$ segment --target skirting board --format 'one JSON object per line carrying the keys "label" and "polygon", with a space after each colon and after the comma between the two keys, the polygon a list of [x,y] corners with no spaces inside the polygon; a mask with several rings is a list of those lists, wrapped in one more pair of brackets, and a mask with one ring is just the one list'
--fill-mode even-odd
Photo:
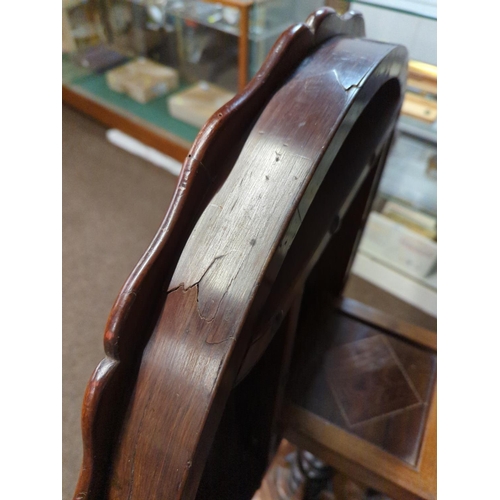
{"label": "skirting board", "polygon": [[352,268],[352,273],[419,309],[437,318],[437,292],[403,275],[368,257],[360,252],[358,252],[355,258]]}
{"label": "skirting board", "polygon": [[115,145],[160,167],[166,170],[173,175],[178,176],[181,170],[182,164],[176,160],[160,152],[153,148],[148,146],[117,129],[111,129],[106,131],[106,135],[108,141]]}

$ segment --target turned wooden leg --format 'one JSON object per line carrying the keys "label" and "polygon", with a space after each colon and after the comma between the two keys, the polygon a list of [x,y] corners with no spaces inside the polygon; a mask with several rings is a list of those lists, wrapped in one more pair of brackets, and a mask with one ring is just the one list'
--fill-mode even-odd
{"label": "turned wooden leg", "polygon": [[296,450],[294,446],[287,442],[283,441],[274,460],[263,481],[260,488],[251,500],[328,500],[333,497],[331,485],[332,469],[312,454],[303,450]]}
{"label": "turned wooden leg", "polygon": [[297,493],[302,486],[303,492],[301,499],[305,500],[319,500],[321,494],[327,487],[332,478],[333,469],[309,452],[304,450],[296,450],[290,473],[289,480],[290,490]]}

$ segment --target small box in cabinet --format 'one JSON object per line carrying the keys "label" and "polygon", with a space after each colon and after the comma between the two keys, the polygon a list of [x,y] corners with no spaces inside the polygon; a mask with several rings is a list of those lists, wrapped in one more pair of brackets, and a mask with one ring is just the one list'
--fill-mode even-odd
{"label": "small box in cabinet", "polygon": [[217,86],[203,81],[201,81],[187,89],[169,97],[168,102],[169,111],[172,116],[178,119],[200,128],[204,125],[207,120],[221,107],[231,99],[235,94]]}
{"label": "small box in cabinet", "polygon": [[174,69],[144,58],[139,58],[135,60],[106,73],[106,80],[109,87],[116,92],[125,93],[133,99],[143,104],[153,99],[163,95],[177,88],[179,84],[178,72]]}

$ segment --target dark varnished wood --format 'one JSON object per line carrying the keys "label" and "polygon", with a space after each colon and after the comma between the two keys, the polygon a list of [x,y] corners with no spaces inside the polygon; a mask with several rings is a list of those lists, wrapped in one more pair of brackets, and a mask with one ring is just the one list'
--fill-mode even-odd
{"label": "dark varnished wood", "polygon": [[[360,17],[349,15],[341,22],[332,10],[325,9],[284,33],[249,86],[212,117],[203,128],[185,160],[174,198],[158,234],[125,284],[111,312],[105,332],[106,359],[99,365],[88,385],[82,413],[84,460],[75,498],[137,499],[141,498],[194,499],[201,481],[202,498],[234,498],[235,490],[225,490],[223,495],[202,475],[208,458],[216,470],[220,459],[212,451],[222,445],[221,427],[243,435],[263,418],[267,435],[232,446],[255,466],[247,485],[234,484],[240,498],[248,497],[267,462],[273,423],[268,416],[236,419],[249,394],[263,388],[269,372],[272,387],[261,403],[269,415],[275,415],[282,370],[269,370],[278,357],[286,367],[287,334],[275,335],[307,276],[365,185],[371,194],[401,102],[406,68],[406,51],[400,47],[333,35],[344,31],[361,36]],[[364,195],[359,204],[365,210],[370,196]],[[364,145],[360,148],[356,138],[362,136]]]}
{"label": "dark varnished wood", "polygon": [[287,409],[283,414],[286,421],[286,435],[292,442],[309,450],[346,475],[398,499],[436,498],[436,371],[437,363],[435,333],[406,324],[349,299],[334,298],[327,292],[314,297],[310,296],[303,301],[297,334],[295,355],[292,365],[293,377],[289,380]]}
{"label": "dark varnished wood", "polygon": [[[346,87],[353,89],[374,65],[372,58],[359,65],[359,73],[350,75],[341,84],[335,71],[323,72],[336,59],[357,49],[366,55],[369,42],[339,38],[321,47],[273,97],[255,124],[233,169],[200,218],[185,247],[168,288],[165,305],[143,357],[135,391],[123,429],[112,476],[110,498],[138,498],[143,497],[176,498],[181,495],[191,499],[195,494],[211,442],[210,437],[218,423],[248,346],[256,319],[276,279],[310,206],[344,139],[338,132],[342,125],[349,127],[350,123],[340,119],[357,92],[346,92]],[[338,214],[365,166],[365,160],[350,166],[351,179],[343,172],[344,186],[332,198],[337,204],[332,211]],[[386,46],[379,45],[375,61],[391,52]],[[399,95],[397,92],[390,111],[396,115]],[[154,462],[159,467],[153,475],[146,472]],[[353,107],[354,122],[362,110]],[[189,399],[179,399],[183,391],[189,391]],[[266,214],[265,224],[258,223],[260,214]],[[303,117],[303,122],[292,121],[292,116]],[[310,126],[306,133],[301,129],[309,120]],[[318,232],[312,240],[321,240],[322,233]],[[318,97],[323,106],[314,106]],[[300,240],[300,249],[307,241]],[[307,96],[308,83],[312,88]]]}
{"label": "dark varnished wood", "polygon": [[[294,376],[290,383],[293,402],[338,426],[376,445],[412,466],[417,465],[426,421],[436,375],[436,352],[397,337],[373,325],[368,325],[339,311],[328,296],[323,298],[315,297],[314,303],[304,307],[297,334],[300,341],[313,345],[307,349],[297,349],[298,358],[294,365]],[[301,360],[300,353],[305,353]]]}
{"label": "dark varnished wood", "polygon": [[[197,219],[216,190],[220,186],[239,153],[256,117],[269,98],[308,52],[326,37],[327,28],[320,28],[329,20],[328,10],[322,10],[306,24],[292,27],[280,37],[261,69],[243,92],[238,95],[210,119],[199,134],[185,160],[173,201],[159,230],[146,252],[126,282],[117,298],[109,317],[105,335],[105,349],[107,356],[95,371],[87,387],[82,412],[82,427],[84,446],[84,458],[75,495],[103,495],[107,485],[107,469],[116,435],[112,430],[119,428],[134,380],[138,362],[149,337],[163,299],[162,286],[167,283],[182,249]],[[360,24],[355,16],[350,16],[349,24]]]}
{"label": "dark varnished wood", "polygon": [[355,300],[344,297],[336,297],[334,300],[335,308],[341,310],[344,315],[354,318],[369,325],[411,341],[435,351],[437,350],[437,336],[436,332],[399,320],[391,316],[359,302]]}

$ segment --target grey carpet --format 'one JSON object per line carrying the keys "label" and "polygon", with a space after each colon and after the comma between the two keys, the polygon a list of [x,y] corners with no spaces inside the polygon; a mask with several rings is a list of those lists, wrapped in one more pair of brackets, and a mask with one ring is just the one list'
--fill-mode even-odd
{"label": "grey carpet", "polygon": [[153,237],[168,207],[176,182],[176,178],[156,167],[117,148],[106,141],[104,127],[63,106],[63,377],[63,498],[71,498],[76,482],[81,459],[80,408],[86,384],[94,368],[103,357],[102,339],[107,316],[121,286]]}
{"label": "grey carpet", "polygon": [[[168,207],[176,182],[174,177],[156,167],[121,150],[106,141],[104,127],[70,109],[63,106],[63,375],[63,498],[71,498],[76,484],[82,451],[80,427],[80,409],[86,384],[94,368],[103,357],[102,336],[108,313],[121,286],[154,235]],[[360,279],[351,276],[345,294],[402,318],[435,330],[435,320]]]}

